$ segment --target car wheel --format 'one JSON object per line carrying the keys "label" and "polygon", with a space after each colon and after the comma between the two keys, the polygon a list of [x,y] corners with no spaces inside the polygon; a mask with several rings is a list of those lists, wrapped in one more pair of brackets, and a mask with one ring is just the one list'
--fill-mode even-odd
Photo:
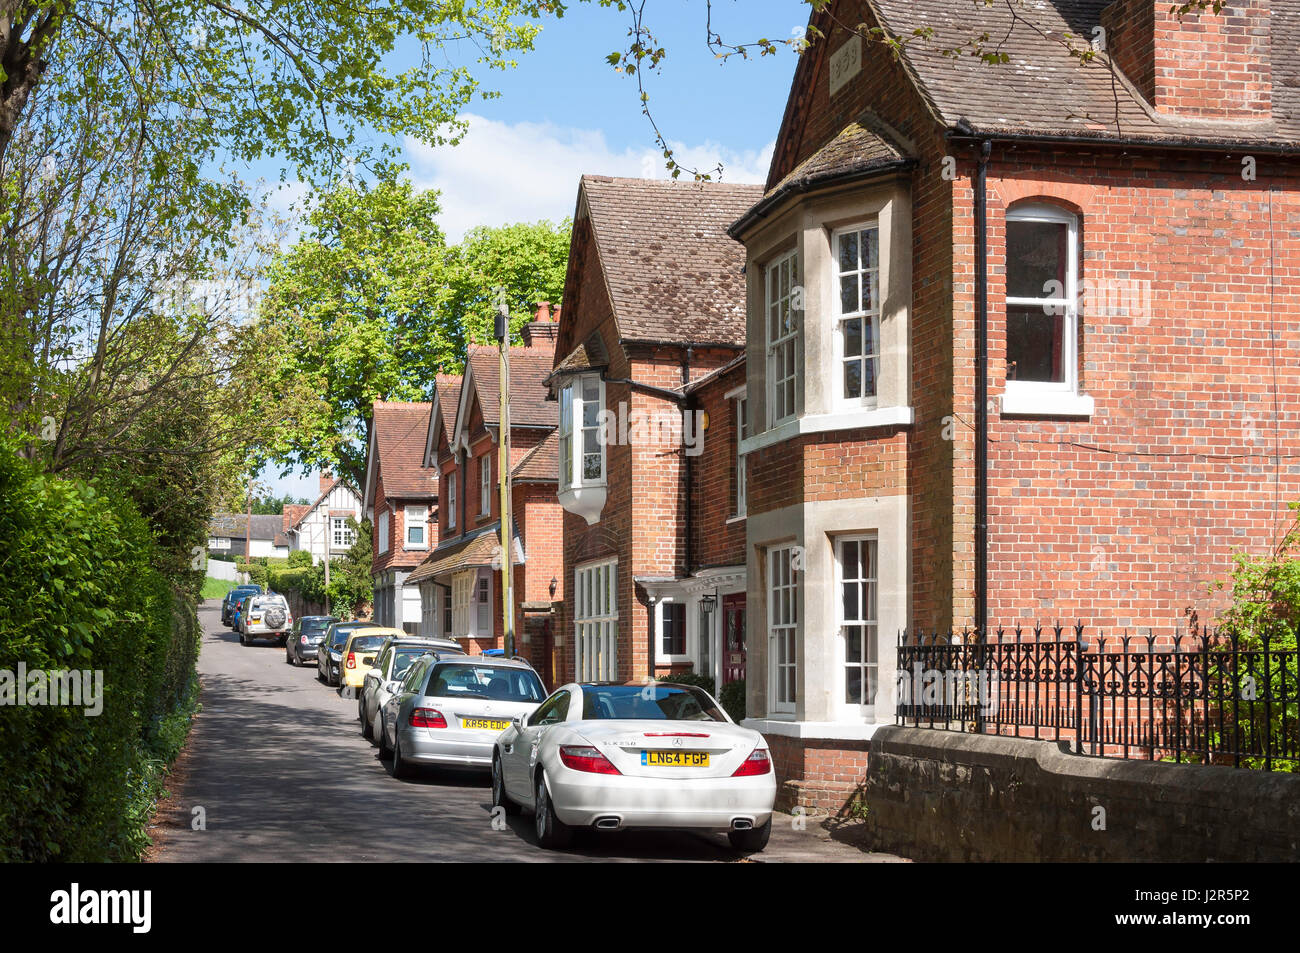
{"label": "car wheel", "polygon": [[326,682],[326,679],[319,664],[317,666],[317,680],[322,682]]}
{"label": "car wheel", "polygon": [[366,718],[363,709],[362,714],[362,733],[363,737],[372,742],[375,741],[373,725],[370,719]]}
{"label": "car wheel", "polygon": [[241,631],[239,638],[241,646],[248,647],[249,643],[247,636]]}
{"label": "car wheel", "polygon": [[572,830],[555,816],[553,806],[550,802],[545,782],[544,774],[538,774],[535,801],[535,824],[539,845],[546,849],[564,849],[572,840]]}
{"label": "car wheel", "polygon": [[400,733],[395,738],[395,745],[393,751],[392,776],[398,779],[405,779],[410,777],[411,773],[409,766],[405,763],[402,757],[400,745]]}
{"label": "car wheel", "polygon": [[520,806],[510,799],[504,788],[503,768],[499,754],[495,755],[492,764],[492,802],[493,808],[502,808],[506,815],[513,816],[520,814]]}
{"label": "car wheel", "polygon": [[381,759],[387,759],[391,754],[387,741],[386,725],[381,714],[378,736],[378,740],[379,754]]}
{"label": "car wheel", "polygon": [[728,838],[733,848],[741,853],[755,853],[764,850],[768,843],[772,825],[771,818],[762,826],[740,831],[733,830],[728,832]]}
{"label": "car wheel", "polygon": [[285,657],[285,663],[291,666],[294,664],[293,659],[291,652],[286,650]]}

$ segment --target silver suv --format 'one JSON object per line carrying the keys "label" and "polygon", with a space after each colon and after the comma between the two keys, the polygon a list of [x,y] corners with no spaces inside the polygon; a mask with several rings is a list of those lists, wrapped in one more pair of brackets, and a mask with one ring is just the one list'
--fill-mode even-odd
{"label": "silver suv", "polygon": [[242,645],[249,646],[255,638],[274,639],[283,647],[292,629],[293,619],[287,601],[284,596],[272,593],[254,596],[246,606],[240,623],[240,641]]}

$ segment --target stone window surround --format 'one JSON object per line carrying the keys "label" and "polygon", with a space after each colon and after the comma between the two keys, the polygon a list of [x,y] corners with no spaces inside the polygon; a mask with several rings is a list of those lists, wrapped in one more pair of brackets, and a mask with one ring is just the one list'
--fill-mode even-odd
{"label": "stone window surround", "polygon": [[[750,516],[747,522],[748,579],[747,614],[747,709],[754,714],[748,720],[805,725],[782,732],[805,737],[843,737],[868,725],[894,723],[896,659],[893,649],[899,630],[909,627],[910,584],[909,503],[904,495],[813,502]],[[878,542],[877,645],[879,685],[875,706],[851,706],[841,701],[844,659],[837,603],[838,563],[834,545],[838,537],[874,535]],[[797,696],[794,714],[771,713],[768,706],[767,549],[784,543],[804,546],[804,568],[800,575],[800,613],[796,639]],[[836,726],[828,735],[813,725]]]}
{"label": "stone window surround", "polygon": [[[912,254],[910,194],[906,180],[894,179],[802,199],[747,236],[747,369],[749,433],[741,448],[743,454],[808,433],[865,427],[912,424],[914,417],[910,402],[910,305]],[[880,370],[875,408],[855,408],[835,398],[838,321],[838,292],[832,237],[838,229],[876,221],[880,236]],[[796,393],[796,416],[774,427],[767,428],[766,297],[766,265],[792,249],[798,249],[806,308],[800,319],[799,346],[801,372]]]}

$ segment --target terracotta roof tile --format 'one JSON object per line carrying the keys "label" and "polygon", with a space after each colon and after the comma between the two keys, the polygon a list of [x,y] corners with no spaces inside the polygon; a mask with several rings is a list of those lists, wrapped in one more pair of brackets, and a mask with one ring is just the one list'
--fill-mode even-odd
{"label": "terracotta roof tile", "polygon": [[[977,132],[1173,141],[1192,138],[1225,143],[1275,143],[1293,146],[1300,138],[1300,0],[1273,0],[1270,10],[1273,78],[1273,120],[1254,124],[1179,121],[1178,117],[1154,113],[1124,77],[1115,82],[1107,55],[1099,54],[1086,65],[1070,53],[1063,36],[1069,33],[1076,48],[1083,46],[1110,0],[1043,0],[1033,3],[980,6],[978,14],[972,14],[971,3],[954,0],[871,0],[886,27],[897,36],[909,37],[916,30],[933,30],[930,40],[908,40],[903,56],[926,98],[932,103],[941,122],[950,127],[964,116]],[[1000,47],[1011,56],[1008,63],[992,65],[971,56],[947,56],[942,51],[968,42],[976,31],[1005,40]]]}
{"label": "terracotta roof tile", "polygon": [[558,430],[551,432],[522,458],[512,471],[512,478],[517,481],[544,482],[558,482],[558,457],[559,441]]}
{"label": "terracotta roof tile", "polygon": [[617,178],[584,175],[580,184],[613,303],[619,335],[626,341],[685,342],[741,347],[745,343],[745,306],[744,248],[727,234],[727,227],[762,197],[761,185]]}
{"label": "terracotta roof tile", "polygon": [[436,498],[437,490],[436,471],[422,467],[423,456],[432,402],[390,402],[376,401],[373,406],[374,416],[373,421],[378,459],[377,464],[386,497],[398,499],[421,499]]}

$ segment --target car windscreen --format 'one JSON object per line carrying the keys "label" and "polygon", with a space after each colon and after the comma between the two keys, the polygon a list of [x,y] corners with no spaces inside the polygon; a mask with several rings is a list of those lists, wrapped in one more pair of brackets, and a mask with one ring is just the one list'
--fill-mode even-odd
{"label": "car windscreen", "polygon": [[429,651],[428,646],[404,647],[400,646],[395,648],[391,676],[392,680],[401,680],[414,662]]}
{"label": "car windscreen", "polygon": [[341,649],[346,642],[348,637],[354,629],[365,627],[361,625],[346,625],[336,627],[329,639],[330,647]]}
{"label": "car windscreen", "polygon": [[424,693],[429,696],[456,698],[472,698],[513,702],[541,702],[545,695],[540,679],[530,669],[482,664],[451,664],[436,666],[430,674]]}
{"label": "car windscreen", "polygon": [[726,717],[703,691],[689,686],[651,685],[641,686],[583,686],[583,719],[618,720],[669,720],[726,722]]}
{"label": "car windscreen", "polygon": [[369,651],[377,649],[389,637],[386,635],[371,635],[369,636],[358,636],[354,638],[351,643],[350,650],[355,652],[362,651]]}
{"label": "car windscreen", "polygon": [[328,618],[315,618],[309,617],[301,620],[301,625],[300,630],[302,634],[313,635],[318,634],[326,630],[333,621]]}

